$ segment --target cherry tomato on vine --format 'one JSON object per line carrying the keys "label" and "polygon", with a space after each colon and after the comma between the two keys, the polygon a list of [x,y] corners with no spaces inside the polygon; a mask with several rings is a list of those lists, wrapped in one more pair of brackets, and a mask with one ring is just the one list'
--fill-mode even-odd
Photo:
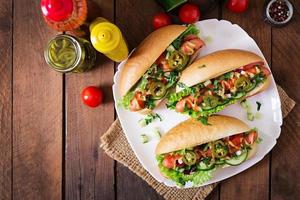
{"label": "cherry tomato on vine", "polygon": [[165,13],[159,13],[155,15],[154,16],[152,22],[152,23],[154,30],[155,30],[162,27],[169,25],[173,22],[171,22],[171,17]]}
{"label": "cherry tomato on vine", "polygon": [[226,5],[229,10],[235,13],[241,13],[246,11],[249,5],[249,0],[228,0],[227,5]]}
{"label": "cherry tomato on vine", "polygon": [[96,107],[100,105],[103,101],[103,93],[101,89],[94,86],[89,86],[84,89],[81,94],[81,97],[85,105],[92,107]]}
{"label": "cherry tomato on vine", "polygon": [[192,4],[190,3],[186,3],[180,8],[179,13],[179,19],[184,23],[190,23],[188,24],[194,23],[198,21],[199,21],[200,17],[200,11],[197,5]]}

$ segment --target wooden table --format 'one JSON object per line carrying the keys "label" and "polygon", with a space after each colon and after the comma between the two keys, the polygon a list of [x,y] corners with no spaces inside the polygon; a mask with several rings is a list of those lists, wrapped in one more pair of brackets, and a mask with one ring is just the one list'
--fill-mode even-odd
{"label": "wooden table", "polygon": [[[38,0],[0,0],[0,89],[0,124],[0,199],[31,199],[55,199],[97,199],[101,200],[118,199],[136,200],[147,199],[162,199],[144,182],[126,168],[106,156],[99,148],[99,138],[116,118],[111,88],[116,64],[99,55],[98,63],[94,70],[84,74],[60,74],[48,68],[43,57],[43,50],[48,40],[56,34],[48,28],[42,19]],[[245,200],[284,199],[299,199],[300,191],[300,158],[299,154],[300,142],[300,108],[298,104],[285,120],[282,129],[282,134],[272,152],[259,163],[250,169],[221,183],[208,199],[241,199]],[[294,20],[285,28],[273,28],[262,21],[262,0],[252,0],[249,10],[243,14],[232,14],[221,4],[213,11],[202,18],[226,19],[238,24],[246,30],[256,41],[271,66],[275,79],[296,101],[300,103],[300,52],[300,1],[293,0],[295,11]],[[116,23],[122,30],[131,49],[138,45],[144,37],[152,31],[151,19],[154,14],[162,10],[153,0],[97,0],[98,8],[92,13],[104,17]],[[89,85],[99,85],[105,90],[105,104],[95,109],[91,109],[83,105],[80,98],[81,89]]]}

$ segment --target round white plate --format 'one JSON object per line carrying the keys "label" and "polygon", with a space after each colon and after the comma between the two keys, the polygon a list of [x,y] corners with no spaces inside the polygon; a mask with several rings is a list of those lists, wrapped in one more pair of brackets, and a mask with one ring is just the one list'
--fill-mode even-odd
{"label": "round white plate", "polygon": [[[138,159],[142,165],[157,181],[162,182],[166,185],[172,187],[177,185],[174,182],[167,179],[162,176],[159,171],[157,165],[154,152],[159,139],[151,137],[149,142],[144,145],[141,141],[141,134],[153,135],[153,131],[156,127],[163,134],[175,125],[188,118],[188,116],[180,114],[166,108],[164,101],[161,105],[153,111],[159,114],[163,119],[161,122],[157,121],[143,128],[137,122],[144,117],[137,113],[130,112],[118,106],[117,103],[121,98],[119,94],[119,81],[120,73],[123,69],[125,61],[119,64],[117,72],[114,77],[113,93],[115,102],[116,110],[123,129],[128,140]],[[242,109],[239,103],[228,107],[219,114],[232,116],[240,119],[247,123],[252,127],[257,127],[263,140],[258,149],[256,156],[238,166],[221,169],[216,170],[212,179],[201,186],[220,181],[237,174],[250,167],[262,159],[273,147],[276,143],[276,139],[280,136],[282,121],[281,105],[276,85],[272,76],[272,82],[268,90],[263,92],[248,99],[252,106],[253,113],[256,109],[256,101],[262,103],[260,112],[262,117],[251,122],[246,119],[246,111]],[[202,21],[195,23],[200,30],[200,37],[206,41],[206,46],[200,51],[200,57],[215,51],[219,50],[232,48],[248,50],[257,54],[264,58],[264,57],[258,46],[252,38],[239,26],[224,20],[211,19]],[[188,183],[185,187],[192,187]]]}

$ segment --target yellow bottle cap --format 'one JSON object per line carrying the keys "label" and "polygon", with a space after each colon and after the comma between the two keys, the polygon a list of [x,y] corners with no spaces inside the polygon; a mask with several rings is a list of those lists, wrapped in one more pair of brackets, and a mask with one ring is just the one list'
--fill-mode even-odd
{"label": "yellow bottle cap", "polygon": [[94,24],[92,28],[91,26],[91,41],[95,49],[103,53],[108,53],[116,48],[119,44],[122,37],[121,32],[118,27],[113,24],[109,22],[102,22],[95,25]]}

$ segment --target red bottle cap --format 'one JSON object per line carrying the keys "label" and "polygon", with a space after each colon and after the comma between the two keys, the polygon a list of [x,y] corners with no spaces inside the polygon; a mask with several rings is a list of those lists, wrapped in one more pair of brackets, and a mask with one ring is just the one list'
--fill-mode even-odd
{"label": "red bottle cap", "polygon": [[47,18],[51,20],[59,22],[59,21],[63,21],[67,19],[72,15],[73,9],[73,0],[41,0],[41,7],[43,15]]}

